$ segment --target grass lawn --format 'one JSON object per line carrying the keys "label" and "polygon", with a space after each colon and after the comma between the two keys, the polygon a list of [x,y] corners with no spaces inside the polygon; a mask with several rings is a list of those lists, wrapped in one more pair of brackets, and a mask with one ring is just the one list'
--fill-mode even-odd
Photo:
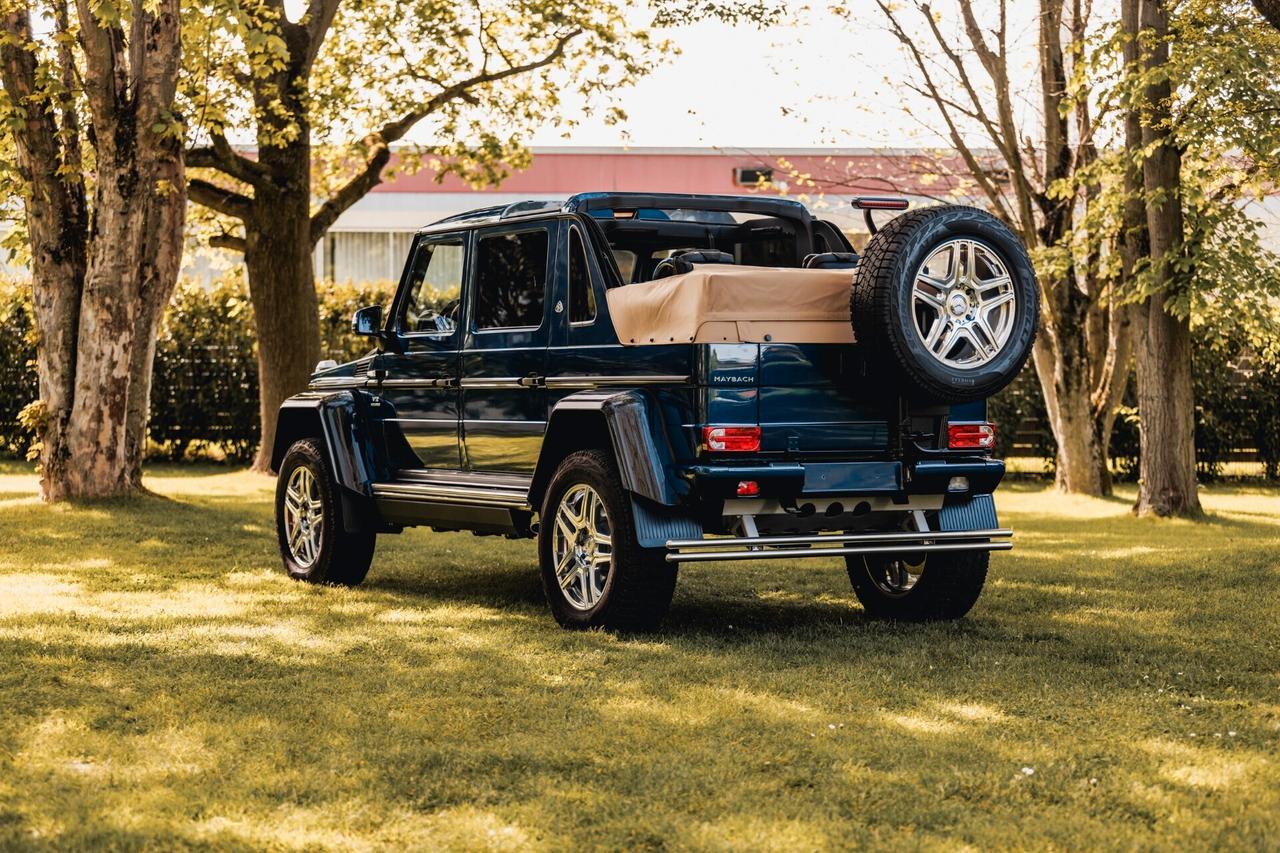
{"label": "grass lawn", "polygon": [[43,507],[27,468],[9,464],[0,477],[0,848],[638,848],[705,849],[1206,848],[1277,849],[1280,836],[1280,492],[1238,486],[1206,489],[1207,523],[1154,522],[1128,516],[1128,493],[1110,501],[1067,498],[1020,483],[999,495],[1001,520],[1018,530],[1016,551],[994,555],[988,589],[968,620],[920,628],[867,622],[835,561],[698,565],[685,567],[665,632],[641,639],[561,631],[544,609],[529,543],[418,531],[383,538],[368,582],[357,590],[307,587],[282,576],[275,552],[269,479],[215,468],[157,468],[148,483],[159,495],[136,503]]}

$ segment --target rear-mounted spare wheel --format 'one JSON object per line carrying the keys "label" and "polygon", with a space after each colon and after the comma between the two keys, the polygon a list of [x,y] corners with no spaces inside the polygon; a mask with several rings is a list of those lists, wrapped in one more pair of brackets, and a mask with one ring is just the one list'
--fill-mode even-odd
{"label": "rear-mounted spare wheel", "polygon": [[1030,353],[1038,325],[1039,291],[1031,262],[1022,243],[1000,220],[980,209],[964,206],[936,206],[908,212],[890,221],[872,237],[857,268],[851,294],[851,316],[856,339],[874,365],[909,386],[901,390],[912,396],[945,402],[960,402],[988,397],[1007,386],[1018,375]]}

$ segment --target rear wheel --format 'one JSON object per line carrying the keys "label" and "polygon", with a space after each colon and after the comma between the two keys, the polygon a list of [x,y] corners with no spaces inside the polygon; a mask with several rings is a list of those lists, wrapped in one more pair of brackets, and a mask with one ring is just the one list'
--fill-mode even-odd
{"label": "rear wheel", "polygon": [[847,571],[855,593],[868,615],[873,618],[913,622],[959,619],[968,613],[981,594],[988,568],[989,554],[984,551],[959,551],[890,555],[853,555],[846,557]]}
{"label": "rear wheel", "polygon": [[276,523],[280,552],[286,570],[291,577],[310,582],[355,586],[363,581],[371,564],[376,538],[374,531],[362,529],[353,531],[346,528],[340,491],[321,446],[315,439],[305,439],[294,443],[287,452],[279,470],[276,498]]}
{"label": "rear wheel", "polygon": [[540,513],[539,552],[543,588],[551,611],[561,626],[569,628],[602,627],[623,630],[650,630],[657,626],[669,608],[677,576],[677,567],[665,561],[663,552],[640,547],[636,538],[629,501],[611,456],[600,450],[588,450],[569,455],[558,468],[545,495]]}

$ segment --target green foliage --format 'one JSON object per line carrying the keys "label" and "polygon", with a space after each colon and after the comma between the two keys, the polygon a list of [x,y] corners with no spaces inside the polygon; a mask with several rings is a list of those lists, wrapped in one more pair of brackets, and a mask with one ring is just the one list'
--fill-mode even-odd
{"label": "green foliage", "polygon": [[[156,345],[149,431],[152,455],[177,460],[211,453],[237,462],[250,460],[259,439],[258,371],[252,309],[245,287],[234,277],[227,277],[207,288],[191,282],[179,284],[167,312]],[[36,373],[36,339],[30,303],[30,286],[0,281],[0,457],[23,457],[34,439],[39,409],[30,405],[38,396]],[[356,308],[380,303],[389,312],[396,285],[390,281],[361,286],[323,282],[319,285],[322,355],[344,363],[369,353],[370,341],[351,334],[350,319]],[[438,308],[442,309],[457,293],[437,293]]]}
{"label": "green foliage", "polygon": [[0,456],[24,456],[35,436],[30,419],[22,416],[25,408],[38,397],[36,362],[37,338],[29,284],[0,278]]}
{"label": "green foliage", "polygon": [[[1202,324],[1196,328],[1192,368],[1197,469],[1202,482],[1221,478],[1227,461],[1254,452],[1267,480],[1280,479],[1280,348],[1264,346],[1239,333],[1239,327],[1230,324],[1214,327]],[[996,455],[1009,456],[1020,424],[1045,425],[1047,416],[1042,391],[1030,366],[1011,385],[988,402],[988,417],[998,425]],[[1132,481],[1139,475],[1140,419],[1131,383],[1118,411],[1109,446],[1109,456],[1118,478]],[[1022,436],[1025,452],[1048,459],[1050,467],[1057,448],[1050,430],[1039,429],[1034,436]],[[1235,337],[1222,334],[1225,328],[1235,332]]]}
{"label": "green foliage", "polygon": [[244,287],[230,281],[222,281],[207,289],[189,283],[178,286],[167,312],[156,344],[149,435],[162,454],[179,460],[190,450],[216,445],[233,461],[247,461],[256,447],[259,427],[258,374],[251,309]]}

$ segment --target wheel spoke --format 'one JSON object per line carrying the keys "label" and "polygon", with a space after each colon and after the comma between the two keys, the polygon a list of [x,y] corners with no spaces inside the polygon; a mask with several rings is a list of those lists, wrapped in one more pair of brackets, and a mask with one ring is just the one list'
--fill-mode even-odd
{"label": "wheel spoke", "polygon": [[960,330],[961,336],[970,343],[973,350],[973,364],[979,364],[985,363],[991,356],[991,352],[982,341],[974,329],[977,327],[967,327]]}
{"label": "wheel spoke", "polygon": [[938,342],[939,337],[947,330],[950,324],[946,319],[940,317],[935,319],[924,339],[925,346],[931,351],[934,351],[935,346]]}
{"label": "wheel spoke", "polygon": [[959,327],[949,324],[945,335],[939,335],[933,344],[929,348],[935,356],[944,357],[951,351],[960,335],[961,331]]}
{"label": "wheel spoke", "polygon": [[[1006,286],[1011,285],[1011,278],[1007,275],[1000,275],[993,278],[973,283],[974,287],[979,294],[984,294],[994,289]],[[1009,297],[1012,298],[1012,293]]]}
{"label": "wheel spoke", "polygon": [[558,532],[563,538],[567,545],[571,545],[575,537],[576,532],[570,519],[566,517],[567,513],[565,507],[561,507],[560,511],[557,514],[555,521]]}
{"label": "wheel spoke", "polygon": [[556,565],[555,570],[557,579],[562,590],[568,588],[573,580],[576,576],[576,564],[573,558],[573,551],[571,547],[567,547],[559,559]]}
{"label": "wheel spoke", "polygon": [[993,297],[980,302],[980,308],[984,314],[989,312],[1007,303],[1014,301],[1015,295],[1011,290],[1000,293]]}

